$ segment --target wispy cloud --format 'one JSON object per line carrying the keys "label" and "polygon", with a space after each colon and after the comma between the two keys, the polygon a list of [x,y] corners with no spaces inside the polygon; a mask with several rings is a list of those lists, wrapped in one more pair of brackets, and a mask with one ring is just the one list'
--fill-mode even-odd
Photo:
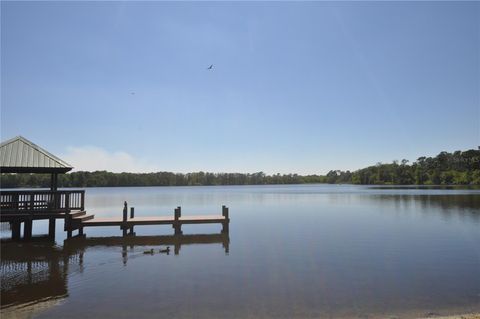
{"label": "wispy cloud", "polygon": [[159,171],[158,167],[149,163],[146,159],[137,158],[126,152],[120,151],[110,152],[102,148],[94,146],[81,146],[79,147],[68,147],[65,153],[59,157],[63,159],[74,167],[74,171],[91,171],[104,170],[112,172],[148,172]]}

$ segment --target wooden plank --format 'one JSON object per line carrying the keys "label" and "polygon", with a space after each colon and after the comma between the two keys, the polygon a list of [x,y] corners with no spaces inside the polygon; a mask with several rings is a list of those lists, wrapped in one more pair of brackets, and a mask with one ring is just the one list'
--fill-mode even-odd
{"label": "wooden plank", "polygon": [[200,216],[194,215],[196,216],[186,216],[180,217],[179,221],[186,221],[203,220],[225,220],[225,217],[224,217],[220,215],[198,215]]}
{"label": "wooden plank", "polygon": [[[151,225],[172,224],[175,222],[175,218],[172,216],[157,216],[139,217],[129,218],[124,223],[123,217],[117,217],[95,218],[81,222],[84,227],[101,226],[121,226],[125,224],[129,227],[137,225]],[[216,215],[210,216],[182,216],[177,222],[184,224],[213,223],[222,223],[226,220],[224,216]]]}

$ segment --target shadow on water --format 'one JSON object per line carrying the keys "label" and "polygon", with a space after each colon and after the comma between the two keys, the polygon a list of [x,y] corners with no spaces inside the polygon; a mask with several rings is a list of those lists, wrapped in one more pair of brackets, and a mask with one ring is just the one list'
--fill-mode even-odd
{"label": "shadow on water", "polygon": [[[41,310],[45,310],[58,304],[68,297],[68,278],[72,265],[77,269],[83,269],[84,255],[88,248],[102,246],[108,247],[112,246],[123,247],[121,252],[123,264],[127,264],[130,250],[137,246],[173,246],[173,254],[178,255],[183,245],[206,244],[221,244],[226,254],[228,254],[230,241],[228,234],[195,234],[191,235],[139,236],[93,238],[77,237],[65,240],[62,248],[58,246],[47,237],[37,237],[31,242],[2,241],[1,248],[2,255],[0,264],[1,280],[1,307],[3,315],[8,315],[9,310],[16,311],[16,316],[22,312],[27,317]],[[158,248],[154,250],[158,252]]]}

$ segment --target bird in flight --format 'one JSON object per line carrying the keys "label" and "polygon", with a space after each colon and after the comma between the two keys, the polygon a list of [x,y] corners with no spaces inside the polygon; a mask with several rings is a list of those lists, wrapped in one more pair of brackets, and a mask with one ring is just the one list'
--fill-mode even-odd
{"label": "bird in flight", "polygon": [[213,68],[213,64],[212,64],[206,69],[208,70],[212,70]]}

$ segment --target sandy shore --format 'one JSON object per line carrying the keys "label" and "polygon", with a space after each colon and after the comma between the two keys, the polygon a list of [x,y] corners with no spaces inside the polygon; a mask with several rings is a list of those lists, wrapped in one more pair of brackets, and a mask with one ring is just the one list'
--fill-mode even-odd
{"label": "sandy shore", "polygon": [[450,316],[437,316],[433,314],[430,316],[419,318],[420,319],[433,319],[431,318],[440,319],[480,319],[480,313],[475,313],[473,314],[454,315]]}

